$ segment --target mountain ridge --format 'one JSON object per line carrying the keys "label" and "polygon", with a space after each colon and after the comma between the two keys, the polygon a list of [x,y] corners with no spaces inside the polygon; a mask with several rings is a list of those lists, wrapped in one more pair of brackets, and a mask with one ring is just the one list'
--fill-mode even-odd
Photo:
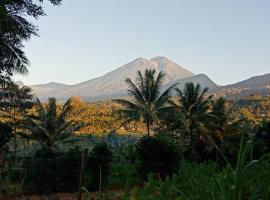
{"label": "mountain ridge", "polygon": [[177,64],[171,60],[165,57],[157,56],[150,59],[140,58],[135,59],[130,62],[103,75],[99,77],[78,83],[73,85],[69,85],[58,83],[54,83],[34,85],[31,86],[38,97],[42,98],[46,98],[50,96],[54,96],[57,98],[67,98],[71,96],[86,96],[90,97],[101,96],[113,96],[117,93],[123,93],[128,89],[124,81],[127,77],[134,81],[137,75],[137,71],[143,71],[148,68],[155,69],[157,74],[158,73],[163,70],[166,74],[164,84],[167,84],[180,78],[185,78],[193,76],[194,74],[188,70]]}
{"label": "mountain ridge", "polygon": [[136,78],[138,70],[143,72],[147,68],[155,69],[157,74],[161,71],[165,72],[166,76],[163,87],[163,90],[178,82],[178,86],[181,90],[186,82],[200,83],[204,87],[208,87],[211,93],[217,94],[215,96],[234,97],[240,97],[245,95],[258,94],[269,94],[268,85],[270,89],[270,73],[253,77],[236,83],[223,86],[218,85],[205,74],[195,74],[165,57],[161,56],[157,56],[150,59],[141,58],[137,58],[101,76],[75,84],[71,85],[56,82],[52,82],[45,84],[39,84],[30,86],[39,98],[44,101],[49,97],[53,96],[59,99],[65,100],[73,96],[79,96],[88,101],[95,100],[100,100],[112,98],[116,98],[121,96],[126,95],[127,86],[124,80],[129,77],[133,82]]}

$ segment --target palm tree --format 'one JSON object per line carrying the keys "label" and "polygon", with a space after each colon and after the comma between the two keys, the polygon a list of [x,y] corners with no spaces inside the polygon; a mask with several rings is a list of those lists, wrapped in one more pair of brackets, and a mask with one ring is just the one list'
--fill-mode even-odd
{"label": "palm tree", "polygon": [[241,119],[237,119],[233,116],[231,111],[227,108],[226,104],[226,100],[223,98],[221,97],[216,100],[212,102],[212,111],[211,113],[216,116],[216,118],[214,130],[215,137],[221,139],[219,140],[223,140],[223,137],[226,136],[230,136],[234,134],[239,133],[240,125],[242,124],[243,120]]}
{"label": "palm tree", "polygon": [[72,107],[70,99],[64,104],[59,112],[57,112],[57,106],[55,98],[49,98],[47,106],[43,106],[39,99],[37,99],[36,110],[36,115],[25,115],[25,122],[20,127],[27,129],[29,133],[20,133],[20,135],[29,139],[35,140],[41,143],[43,147],[47,147],[50,151],[57,144],[62,142],[73,141],[71,140],[67,140],[73,133],[81,128],[85,124],[81,123],[77,123],[72,121],[67,120],[68,115],[72,112]]}
{"label": "palm tree", "polygon": [[179,119],[176,120],[180,123],[184,133],[190,135],[190,147],[193,153],[194,151],[194,147],[195,137],[202,139],[209,139],[208,134],[207,136],[209,124],[212,122],[215,117],[210,111],[211,102],[212,96],[207,96],[208,88],[201,89],[200,84],[188,83],[185,84],[183,91],[178,88],[175,89],[177,93],[178,100],[175,102],[170,100],[170,104],[174,106],[179,114]]}
{"label": "palm tree", "polygon": [[146,69],[143,76],[140,70],[137,73],[138,76],[134,84],[129,77],[124,81],[128,84],[129,88],[128,92],[131,98],[131,101],[122,99],[114,100],[121,104],[125,108],[118,110],[118,111],[125,120],[122,125],[126,124],[132,121],[143,121],[146,127],[148,135],[150,135],[150,128],[153,123],[158,123],[160,118],[161,118],[164,111],[166,110],[168,101],[175,86],[174,84],[166,90],[161,94],[162,85],[164,82],[165,72],[159,72],[156,78],[155,75],[156,71],[151,69]]}

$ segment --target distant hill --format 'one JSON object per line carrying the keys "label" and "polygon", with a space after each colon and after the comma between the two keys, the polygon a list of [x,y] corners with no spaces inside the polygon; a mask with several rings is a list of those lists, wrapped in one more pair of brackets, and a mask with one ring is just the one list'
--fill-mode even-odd
{"label": "distant hill", "polygon": [[266,95],[270,95],[270,73],[264,75],[252,77],[246,80],[225,86],[214,88],[212,91],[217,94],[216,95],[220,96],[224,96],[228,98],[239,98],[248,96],[253,95],[260,95],[264,96]]}
{"label": "distant hill", "polygon": [[33,90],[36,95],[40,98],[42,99],[54,96],[56,96],[56,94],[65,90],[71,87],[73,87],[72,86],[64,84],[52,82],[51,83],[45,84],[34,85],[30,86]]}

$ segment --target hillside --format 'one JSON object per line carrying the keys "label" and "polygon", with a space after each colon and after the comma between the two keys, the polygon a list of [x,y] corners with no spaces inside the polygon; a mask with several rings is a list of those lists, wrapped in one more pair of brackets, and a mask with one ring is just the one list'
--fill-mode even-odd
{"label": "hillside", "polygon": [[253,95],[260,95],[264,96],[270,94],[270,72],[269,74],[265,74],[260,76],[255,76],[243,81],[238,82],[234,84],[232,84],[225,86],[219,87],[212,90],[216,95],[220,96],[224,96],[228,98],[239,98],[248,96]]}

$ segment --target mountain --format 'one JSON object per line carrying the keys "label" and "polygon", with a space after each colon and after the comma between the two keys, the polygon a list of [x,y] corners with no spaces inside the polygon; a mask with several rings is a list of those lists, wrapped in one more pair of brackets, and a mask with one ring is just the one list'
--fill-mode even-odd
{"label": "mountain", "polygon": [[34,85],[30,86],[33,90],[36,95],[40,98],[43,99],[43,98],[47,98],[53,96],[57,96],[55,95],[59,92],[61,92],[71,87],[73,87],[72,86],[64,84],[52,82],[51,83],[45,84]]}
{"label": "mountain", "polygon": [[[257,76],[248,79],[237,83],[224,86],[217,86],[206,74],[198,74],[196,75],[167,58],[165,57],[155,57],[149,60],[142,58],[138,58],[104,75],[100,77],[83,82],[73,85],[69,85],[53,82],[46,84],[32,85],[31,87],[39,98],[43,101],[52,96],[60,100],[65,100],[72,96],[79,96],[88,101],[101,100],[120,97],[126,95],[127,86],[124,80],[129,77],[134,81],[137,75],[137,70],[143,71],[148,68],[154,69],[158,72],[163,71],[166,73],[166,78],[164,83],[163,90],[175,83],[178,83],[178,86],[181,90],[186,82],[200,83],[204,87],[209,87],[211,93],[213,93],[217,96],[223,96],[229,98],[235,98],[244,97],[252,95],[270,95],[270,73],[265,75]],[[17,83],[23,85],[22,81]]]}
{"label": "mountain", "polygon": [[177,83],[177,87],[180,89],[183,89],[185,84],[188,82],[193,82],[195,84],[199,83],[203,88],[206,87],[210,88],[208,89],[213,89],[217,87],[216,83],[211,80],[207,75],[203,74],[199,74],[197,75],[196,75],[186,78],[179,79],[175,81],[171,82],[168,84],[164,85],[164,88],[167,88],[172,85],[176,83]]}
{"label": "mountain", "polygon": [[166,78],[165,83],[168,83],[177,79],[191,76],[194,74],[189,71],[176,64],[170,60],[166,58],[162,57],[155,57],[154,59],[148,60],[141,58],[136,59],[129,63],[113,71],[108,73],[101,77],[97,78],[84,82],[75,85],[69,89],[65,90],[58,95],[67,97],[75,95],[76,96],[84,96],[88,97],[97,96],[108,96],[112,95],[116,93],[124,93],[127,89],[126,82],[125,84],[124,80],[129,77],[134,81],[137,76],[137,70],[143,71],[148,68],[154,69],[158,72],[163,71],[166,73]]}
{"label": "mountain", "polygon": [[252,95],[269,95],[270,93],[270,73],[262,75],[252,77],[246,80],[232,84],[220,87],[214,88],[212,91],[218,96],[224,96],[228,98],[235,98],[246,97]]}
{"label": "mountain", "polygon": [[59,99],[66,99],[72,96],[79,96],[87,100],[98,100],[102,99],[115,98],[126,94],[127,86],[124,80],[127,78],[132,78],[130,79],[134,81],[136,79],[138,70],[143,71],[148,68],[155,69],[157,73],[163,70],[166,74],[166,78],[164,82],[164,88],[168,87],[174,83],[179,83],[179,87],[183,87],[184,83],[189,82],[200,82],[203,86],[211,88],[215,88],[216,84],[209,78],[205,75],[202,74],[196,75],[167,58],[158,56],[160,57],[155,57],[149,60],[142,58],[138,58],[100,77],[83,82],[73,85],[68,85],[57,83],[51,83],[47,84],[35,85],[31,86],[34,91],[38,97],[42,100],[44,100],[51,96],[53,96]]}

